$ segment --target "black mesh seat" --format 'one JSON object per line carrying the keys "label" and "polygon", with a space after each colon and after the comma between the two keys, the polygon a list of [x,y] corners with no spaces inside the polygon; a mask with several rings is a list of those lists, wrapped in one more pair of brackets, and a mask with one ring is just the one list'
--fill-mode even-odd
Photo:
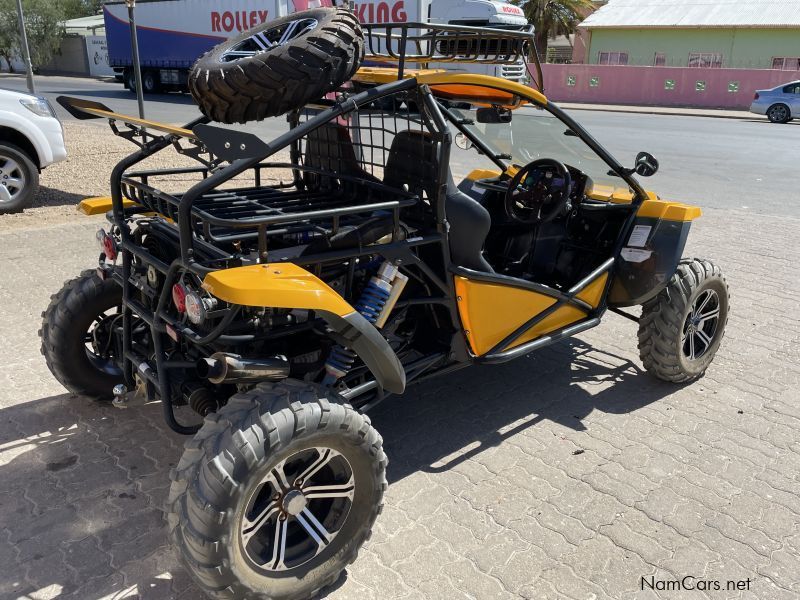
{"label": "black mesh seat", "polygon": [[357,157],[355,148],[348,129],[343,125],[329,122],[308,133],[304,161],[305,166],[330,173],[330,177],[309,172],[305,174],[306,184],[310,187],[319,187],[319,185],[336,178],[337,174],[358,178],[373,182],[379,182],[376,178],[362,168],[361,164]]}
{"label": "black mesh seat", "polygon": [[[451,259],[455,265],[483,272],[493,272],[492,268],[483,256],[482,249],[491,226],[491,218],[488,211],[481,204],[458,189],[448,168],[448,179],[445,210],[446,217],[450,225],[449,236]],[[406,185],[411,192],[428,199],[432,204],[436,194],[438,176],[437,143],[429,132],[408,130],[398,133],[393,141],[385,169],[384,183],[393,187],[402,188]]]}

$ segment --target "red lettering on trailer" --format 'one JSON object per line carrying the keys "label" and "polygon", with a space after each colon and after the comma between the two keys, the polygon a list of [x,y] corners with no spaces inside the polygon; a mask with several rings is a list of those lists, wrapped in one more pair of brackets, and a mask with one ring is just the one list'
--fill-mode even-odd
{"label": "red lettering on trailer", "polygon": [[393,3],[385,2],[366,2],[358,3],[355,7],[355,12],[360,22],[368,23],[406,22],[408,18],[405,8],[405,0],[399,0]]}
{"label": "red lettering on trailer", "polygon": [[502,11],[506,13],[518,15],[524,15],[523,11],[519,8],[514,6],[505,5],[502,7]]}
{"label": "red lettering on trailer", "polygon": [[256,26],[268,20],[269,10],[258,10],[256,11],[240,11],[235,12],[227,11],[221,13],[214,11],[210,14],[212,32],[226,32],[230,33],[235,30],[242,31]]}

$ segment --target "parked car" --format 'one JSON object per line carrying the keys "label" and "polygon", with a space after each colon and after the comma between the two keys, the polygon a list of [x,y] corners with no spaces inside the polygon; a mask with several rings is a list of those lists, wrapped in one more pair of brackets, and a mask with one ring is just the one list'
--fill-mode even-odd
{"label": "parked car", "polygon": [[51,164],[64,160],[67,156],[62,126],[47,99],[32,95],[13,91],[0,89],[0,214],[22,211],[34,197],[38,188],[40,171]]}
{"label": "parked car", "polygon": [[756,91],[750,111],[760,115],[766,115],[772,123],[788,123],[800,114],[800,81],[795,81],[767,90],[760,90]]}

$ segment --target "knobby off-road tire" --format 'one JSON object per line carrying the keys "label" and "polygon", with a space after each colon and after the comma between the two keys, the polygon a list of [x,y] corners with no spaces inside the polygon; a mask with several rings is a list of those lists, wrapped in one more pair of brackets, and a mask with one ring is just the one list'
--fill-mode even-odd
{"label": "knobby off-road tire", "polygon": [[80,276],[65,283],[64,287],[52,297],[48,308],[42,313],[43,323],[39,333],[41,340],[41,351],[49,369],[56,379],[72,393],[100,399],[111,399],[113,387],[122,381],[122,372],[110,361],[106,361],[87,352],[85,337],[92,327],[97,317],[121,304],[122,288],[111,279],[99,280],[95,270],[85,270]]}
{"label": "knobby off-road tire", "polygon": [[[220,44],[200,58],[193,67],[188,80],[189,90],[203,113],[212,120],[225,123],[242,123],[278,116],[322,97],[353,77],[364,56],[363,34],[357,18],[347,9],[321,8],[297,13],[265,23]],[[265,49],[264,37],[277,41],[291,23],[302,23],[301,33],[282,44]],[[255,53],[251,55],[237,58],[229,53],[242,49]]]}
{"label": "knobby off-road tire", "polygon": [[[250,391],[234,395],[220,411],[207,417],[201,430],[188,443],[179,464],[171,473],[172,484],[166,508],[171,538],[189,572],[208,595],[215,598],[259,598],[275,600],[305,599],[336,581],[342,571],[357,555],[382,508],[387,460],[382,449],[382,439],[367,418],[341,402],[339,397],[316,385],[287,380],[278,384],[262,383]],[[337,469],[351,468],[348,485],[353,484],[350,499],[308,500],[307,507],[329,532],[337,532],[327,546],[312,543],[311,548],[325,548],[305,563],[291,564],[295,543],[304,544],[306,532],[297,516],[291,516],[291,503],[297,500],[297,491],[280,492],[276,473],[284,473],[285,485],[310,495],[326,486],[322,478],[334,473],[334,461]],[[286,570],[273,570],[274,542],[278,538],[279,516],[287,515]],[[322,460],[325,451],[332,456],[326,466],[301,481],[306,464],[303,457]],[[262,520],[260,528],[245,530],[273,505],[281,510]],[[270,559],[259,568],[251,553],[260,548]],[[319,509],[328,502],[335,508],[326,516]],[[254,534],[248,541],[243,534]]]}
{"label": "knobby off-road tire", "polygon": [[690,382],[702,376],[712,361],[721,343],[727,323],[730,297],[727,283],[719,267],[707,260],[695,259],[683,259],[669,284],[655,299],[644,305],[638,335],[640,356],[646,370],[662,380],[678,383]]}

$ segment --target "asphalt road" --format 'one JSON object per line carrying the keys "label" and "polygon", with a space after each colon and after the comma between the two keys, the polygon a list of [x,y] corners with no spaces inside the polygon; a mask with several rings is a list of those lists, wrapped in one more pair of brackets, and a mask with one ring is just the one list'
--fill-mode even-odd
{"label": "asphalt road", "polygon": [[[757,214],[800,216],[800,190],[795,181],[797,170],[797,147],[800,140],[800,129],[796,124],[774,125],[756,116],[751,120],[722,119],[702,117],[619,113],[596,111],[573,111],[573,115],[624,164],[632,164],[637,151],[647,150],[657,157],[661,165],[660,173],[643,183],[663,197],[698,205],[704,208],[739,209]],[[37,77],[38,92],[54,102],[58,95],[70,95],[96,100],[119,112],[137,114],[136,98],[118,82],[66,77]],[[198,116],[199,112],[189,95],[169,94],[146,97],[146,117],[154,120],[182,124]],[[267,137],[286,129],[285,121],[280,118],[269,120],[250,130]],[[0,76],[0,88],[25,90],[25,80],[22,76]],[[62,118],[72,118],[59,106],[57,110]]]}

